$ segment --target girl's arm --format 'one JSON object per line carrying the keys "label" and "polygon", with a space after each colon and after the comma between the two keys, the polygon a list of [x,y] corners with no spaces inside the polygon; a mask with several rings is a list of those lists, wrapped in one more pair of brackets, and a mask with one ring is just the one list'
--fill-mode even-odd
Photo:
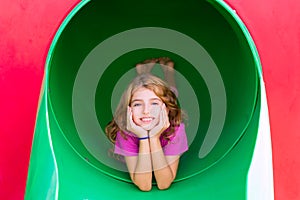
{"label": "girl's arm", "polygon": [[163,151],[162,148],[159,137],[153,137],[149,139],[151,140],[150,141],[151,157],[153,169],[157,184],[158,188],[163,190],[169,188],[171,184],[174,180],[176,176],[177,171],[179,162],[179,156],[165,156]]}
{"label": "girl's arm", "polygon": [[159,189],[165,189],[169,188],[174,179],[175,179],[179,162],[179,156],[165,156],[162,148],[160,140],[160,136],[170,125],[168,114],[165,104],[163,104],[162,107],[160,114],[160,119],[159,124],[155,127],[149,132],[150,140],[151,160],[154,173],[157,183]]}
{"label": "girl's arm", "polygon": [[138,186],[139,189],[143,191],[150,191],[152,187],[152,167],[150,149],[148,138],[143,140],[140,140],[139,145],[139,152],[138,156],[130,156],[125,157],[126,162],[130,175],[131,179],[136,186]]}
{"label": "girl's arm", "polygon": [[[132,180],[134,184],[138,186],[140,190],[144,191],[148,191],[151,190],[152,186],[152,169],[151,156],[149,143],[149,139],[142,139],[140,140],[139,141],[139,151],[138,156],[129,156],[125,157],[126,163],[130,174],[131,180]],[[132,111],[130,107],[128,107],[127,116],[127,130],[128,130],[135,134],[138,138],[144,138],[148,136],[148,133],[142,128],[138,126],[133,122],[132,115]]]}

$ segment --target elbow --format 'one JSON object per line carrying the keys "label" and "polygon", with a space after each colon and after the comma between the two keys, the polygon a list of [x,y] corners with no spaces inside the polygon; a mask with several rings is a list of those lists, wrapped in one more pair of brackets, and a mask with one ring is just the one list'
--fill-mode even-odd
{"label": "elbow", "polygon": [[169,183],[158,183],[157,186],[159,190],[164,190],[168,189],[171,185],[171,182],[167,182]]}
{"label": "elbow", "polygon": [[158,180],[157,182],[157,186],[159,190],[165,190],[169,188],[170,188],[171,185],[174,180],[174,178],[171,178],[169,179],[166,178],[162,180]]}
{"label": "elbow", "polygon": [[147,176],[143,175],[142,177],[137,175],[133,177],[132,178],[133,183],[142,191],[146,192],[151,190],[152,188],[152,175],[150,172],[150,176]]}
{"label": "elbow", "polygon": [[152,187],[152,184],[139,184],[141,185],[137,185],[140,190],[146,192],[151,191]]}

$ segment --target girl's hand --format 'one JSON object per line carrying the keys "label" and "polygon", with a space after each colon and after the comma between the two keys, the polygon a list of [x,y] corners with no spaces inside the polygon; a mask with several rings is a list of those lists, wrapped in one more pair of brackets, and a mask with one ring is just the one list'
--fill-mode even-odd
{"label": "girl's hand", "polygon": [[127,124],[126,126],[127,130],[133,133],[139,138],[147,137],[148,135],[147,131],[145,130],[141,127],[136,125],[133,120],[132,116],[132,112],[130,107],[128,105],[127,114]]}
{"label": "girl's hand", "polygon": [[160,137],[160,136],[170,125],[169,119],[168,116],[168,112],[166,107],[164,103],[162,106],[162,108],[160,114],[160,119],[158,125],[153,128],[149,133],[149,137]]}

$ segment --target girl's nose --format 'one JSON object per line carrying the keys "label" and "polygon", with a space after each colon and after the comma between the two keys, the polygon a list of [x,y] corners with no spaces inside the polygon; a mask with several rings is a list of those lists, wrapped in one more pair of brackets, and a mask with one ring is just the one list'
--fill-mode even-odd
{"label": "girl's nose", "polygon": [[147,105],[144,106],[143,114],[149,114],[149,106]]}

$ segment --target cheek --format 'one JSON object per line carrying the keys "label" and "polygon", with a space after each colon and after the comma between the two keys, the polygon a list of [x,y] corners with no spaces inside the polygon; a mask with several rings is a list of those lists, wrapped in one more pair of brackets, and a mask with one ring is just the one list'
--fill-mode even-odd
{"label": "cheek", "polygon": [[137,123],[140,115],[140,113],[138,109],[132,109],[132,117],[134,122]]}
{"label": "cheek", "polygon": [[141,110],[143,110],[139,107],[132,107],[132,112],[133,116],[137,116],[141,114]]}
{"label": "cheek", "polygon": [[133,122],[137,124],[139,123],[138,118],[134,116],[133,117]]}
{"label": "cheek", "polygon": [[158,116],[160,114],[161,108],[160,106],[155,106],[154,108],[153,106],[150,112],[152,116]]}

